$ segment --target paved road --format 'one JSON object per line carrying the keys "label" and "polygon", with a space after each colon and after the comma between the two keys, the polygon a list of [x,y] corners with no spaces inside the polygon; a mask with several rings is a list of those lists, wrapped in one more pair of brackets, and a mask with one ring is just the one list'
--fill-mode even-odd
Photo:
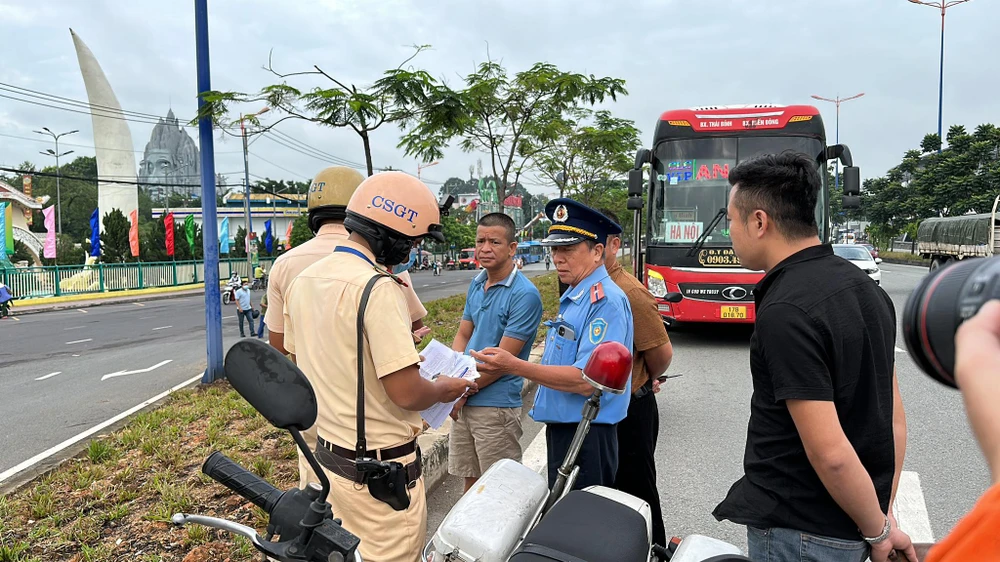
{"label": "paved road", "polygon": [[[684,376],[670,381],[658,398],[662,420],[657,453],[658,478],[667,535],[706,534],[729,541],[745,549],[745,530],[728,522],[716,522],[710,513],[741,474],[751,386],[748,368],[748,344],[751,332],[747,327],[680,328],[671,332],[676,355],[670,372]],[[910,488],[907,493],[918,498],[922,489],[933,537],[939,539],[947,533],[990,483],[988,471],[965,420],[960,395],[925,376],[902,349],[906,347],[899,337],[897,357],[898,374],[909,425],[909,443],[904,470],[914,472],[923,486]],[[900,317],[907,297],[925,273],[925,268],[888,264],[884,266],[883,285],[893,300]],[[429,497],[429,536],[461,493],[461,482],[450,477]],[[525,424],[526,444],[537,433],[539,425],[529,420]]]}
{"label": "paved road", "polygon": [[[205,365],[204,296],[198,295],[178,298],[31,314],[0,322],[0,410],[4,448],[0,448],[0,473],[202,372]],[[428,271],[412,274],[416,291],[424,302],[455,294],[464,294],[475,271],[443,271],[439,277]],[[224,349],[228,349],[239,337],[235,306],[223,306]],[[544,265],[535,264],[522,270],[530,276],[545,273]],[[158,365],[154,370],[102,379],[105,375],[126,371],[144,370]],[[257,307],[261,293],[253,293],[253,302]]]}

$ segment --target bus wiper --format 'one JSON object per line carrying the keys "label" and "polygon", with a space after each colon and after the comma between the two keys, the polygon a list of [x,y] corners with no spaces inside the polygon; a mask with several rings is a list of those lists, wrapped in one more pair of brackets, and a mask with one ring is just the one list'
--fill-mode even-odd
{"label": "bus wiper", "polygon": [[694,256],[704,245],[710,235],[721,221],[727,215],[727,208],[720,208],[719,210],[709,225],[695,242],[687,254],[688,257]]}

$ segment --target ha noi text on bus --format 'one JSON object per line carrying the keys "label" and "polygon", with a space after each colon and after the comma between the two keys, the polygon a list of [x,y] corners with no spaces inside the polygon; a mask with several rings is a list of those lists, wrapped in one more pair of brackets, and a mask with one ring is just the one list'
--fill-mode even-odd
{"label": "ha noi text on bus", "polygon": [[[729,322],[752,323],[755,318],[753,289],[764,273],[743,268],[732,249],[726,212],[730,190],[728,179],[730,170],[744,160],[765,153],[778,153],[788,150],[804,153],[815,159],[818,170],[826,166],[827,162],[838,158],[843,165],[844,208],[859,207],[860,176],[846,145],[827,146],[824,126],[818,109],[808,105],[758,105],[700,107],[663,112],[656,126],[651,149],[640,149],[629,177],[629,208],[635,212],[635,233],[644,233],[645,243],[634,264],[637,275],[657,299],[659,310],[666,322]],[[815,212],[821,240],[830,242],[832,231],[829,212],[831,195],[823,172],[823,185]],[[674,302],[678,292],[682,299]]]}

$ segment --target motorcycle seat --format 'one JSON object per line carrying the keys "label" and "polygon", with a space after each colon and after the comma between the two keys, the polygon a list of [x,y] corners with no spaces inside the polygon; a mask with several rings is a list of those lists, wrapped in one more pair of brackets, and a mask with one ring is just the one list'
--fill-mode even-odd
{"label": "motorcycle seat", "polygon": [[527,535],[515,553],[509,558],[509,562],[647,562],[651,545],[645,518],[638,512],[625,505],[596,494],[575,490],[558,502]]}

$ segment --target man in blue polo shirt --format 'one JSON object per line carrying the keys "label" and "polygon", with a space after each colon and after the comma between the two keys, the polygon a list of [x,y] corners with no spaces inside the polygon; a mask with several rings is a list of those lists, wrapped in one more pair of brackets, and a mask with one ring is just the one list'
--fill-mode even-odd
{"label": "man in blue polo shirt", "polygon": [[[553,262],[561,282],[570,286],[560,298],[559,316],[546,324],[548,332],[541,364],[533,364],[498,347],[470,353],[481,363],[477,368],[479,374],[511,373],[534,381],[540,385],[531,414],[536,421],[545,422],[549,485],[553,484],[581,419],[584,402],[595,390],[583,379],[582,371],[595,347],[603,341],[617,341],[630,350],[633,346],[633,318],[627,296],[610,278],[604,264],[604,250],[608,235],[622,233],[621,227],[594,209],[569,199],[561,198],[548,202],[545,211],[552,223],[548,235],[541,243],[552,248]],[[577,462],[580,472],[573,488],[578,489],[593,485],[612,486],[617,472],[618,456],[617,424],[626,417],[631,393],[618,395],[606,393],[602,395],[600,410],[584,441]]]}
{"label": "man in blue polo shirt", "polygon": [[[510,217],[501,213],[490,213],[479,219],[476,238],[476,258],[485,269],[472,282],[469,288],[462,320],[452,346],[453,350],[465,353],[497,346],[527,361],[542,315],[542,305],[539,291],[515,266],[513,259],[516,252],[515,225]],[[521,461],[521,393],[523,381],[520,377],[502,373],[482,374],[478,382],[479,392],[457,403],[452,415],[455,420],[450,434],[449,457],[449,473],[465,478],[465,490],[470,489],[485,470],[498,460],[506,458]]]}

